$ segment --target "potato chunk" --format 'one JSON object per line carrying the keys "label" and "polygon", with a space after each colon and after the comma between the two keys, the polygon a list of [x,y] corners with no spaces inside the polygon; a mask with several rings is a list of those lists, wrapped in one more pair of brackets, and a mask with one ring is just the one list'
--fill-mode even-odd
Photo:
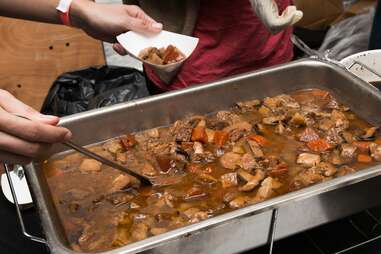
{"label": "potato chunk", "polygon": [[102,163],[97,161],[93,159],[84,159],[80,165],[79,168],[80,171],[85,172],[99,172],[101,169]]}

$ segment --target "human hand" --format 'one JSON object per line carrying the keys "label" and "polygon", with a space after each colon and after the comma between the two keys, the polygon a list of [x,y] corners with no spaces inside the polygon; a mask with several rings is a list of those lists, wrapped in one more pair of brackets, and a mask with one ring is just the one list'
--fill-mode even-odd
{"label": "human hand", "polygon": [[[98,4],[88,0],[77,0],[72,2],[71,13],[71,17],[73,25],[82,29],[89,35],[97,39],[112,43],[116,42],[116,36],[129,30],[147,34],[156,33],[160,32],[162,29],[162,24],[155,21],[150,17],[141,9],[137,6],[132,5],[114,4]],[[119,53],[126,54],[124,48],[120,45],[116,43],[114,49]]]}
{"label": "human hand", "polygon": [[[37,158],[45,153],[49,148],[51,144],[69,140],[72,135],[68,129],[56,126],[59,121],[59,117],[43,115],[18,100],[8,92],[0,89],[0,161],[13,164],[28,164],[33,158]],[[21,118],[15,115],[25,116],[31,120],[28,120]]]}
{"label": "human hand", "polygon": [[279,15],[279,10],[277,4],[274,0],[250,0],[258,16],[262,21],[267,28],[274,34],[284,29],[285,27],[290,26],[298,22],[303,16],[303,11],[297,10],[295,6],[289,6],[285,9],[281,15]]}

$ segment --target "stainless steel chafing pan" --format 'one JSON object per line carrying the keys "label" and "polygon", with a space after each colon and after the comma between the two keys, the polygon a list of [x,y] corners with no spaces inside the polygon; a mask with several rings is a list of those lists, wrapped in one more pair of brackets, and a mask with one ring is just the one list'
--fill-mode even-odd
{"label": "stainless steel chafing pan", "polygon": [[[125,133],[169,124],[189,114],[208,113],[227,108],[237,101],[258,98],[262,98],[305,88],[321,88],[329,91],[342,102],[350,106],[352,110],[371,123],[377,125],[381,124],[381,95],[378,90],[337,66],[314,60],[303,60],[265,70],[241,75],[209,84],[156,96],[64,118],[62,124],[73,131],[75,141],[83,145],[99,142]],[[319,184],[219,216],[110,251],[104,252],[108,254],[141,252],[156,253],[228,253],[239,252],[265,244],[268,236],[272,210],[278,208],[278,225],[274,238],[279,239],[356,212],[379,203],[378,190],[381,186],[381,165],[349,175]],[[34,195],[34,199],[39,211],[48,245],[53,253],[75,253],[68,248],[63,231],[48,188],[38,163],[27,166],[28,181]],[[52,154],[65,151],[65,147],[56,146]]]}

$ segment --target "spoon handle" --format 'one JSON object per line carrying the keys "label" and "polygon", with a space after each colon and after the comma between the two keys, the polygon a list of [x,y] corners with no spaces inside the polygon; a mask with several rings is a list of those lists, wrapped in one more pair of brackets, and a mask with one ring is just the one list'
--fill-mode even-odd
{"label": "spoon handle", "polygon": [[[85,148],[70,141],[66,141],[68,142],[63,142],[62,144],[71,148],[89,157],[109,166],[116,169],[129,174],[135,177],[144,183],[152,185],[153,184],[148,177],[146,177],[135,172],[123,166],[99,155]],[[16,114],[15,113],[12,115],[31,121],[29,118],[22,115]]]}
{"label": "spoon handle", "polygon": [[93,152],[89,150],[70,141],[69,141],[61,143],[89,157],[109,166],[124,172],[133,176],[137,178],[143,182],[146,183],[153,184],[151,183],[150,183],[149,179],[131,170],[116,163]]}

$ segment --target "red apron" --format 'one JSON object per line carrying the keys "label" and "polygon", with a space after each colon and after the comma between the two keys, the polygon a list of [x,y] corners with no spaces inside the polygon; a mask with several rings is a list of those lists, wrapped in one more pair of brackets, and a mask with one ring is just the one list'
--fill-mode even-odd
{"label": "red apron", "polygon": [[[194,85],[216,80],[229,76],[287,62],[291,60],[293,56],[293,49],[290,37],[292,31],[291,27],[275,35],[270,33],[255,14],[249,0],[202,0],[199,12],[198,21],[193,35],[200,39],[198,46],[191,56],[183,65],[180,71],[170,84],[166,84],[160,80],[153,70],[146,66],[145,67],[148,76],[158,88],[164,91],[179,89]],[[281,11],[291,4],[291,0],[278,0],[277,2]]]}

